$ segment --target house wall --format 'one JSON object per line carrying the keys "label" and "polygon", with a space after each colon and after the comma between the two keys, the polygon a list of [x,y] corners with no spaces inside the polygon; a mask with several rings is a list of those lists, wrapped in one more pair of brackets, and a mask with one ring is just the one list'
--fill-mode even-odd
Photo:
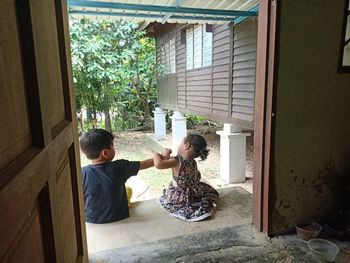
{"label": "house wall", "polygon": [[169,76],[157,79],[158,91],[158,102],[162,102],[161,103],[163,107],[173,109],[177,99],[176,96],[177,74],[170,74]]}
{"label": "house wall", "polygon": [[186,47],[185,43],[181,43],[181,30],[184,29],[185,25],[181,24],[176,24],[176,51],[177,81],[177,85],[176,92],[177,102],[176,107],[183,109],[187,108],[186,107]]}
{"label": "house wall", "polygon": [[231,24],[226,24],[222,25],[217,25],[213,27],[213,53],[212,72],[213,76],[212,89],[213,90],[212,95],[213,99],[212,103],[212,111],[214,115],[219,116],[225,117],[230,116],[231,99],[230,99],[232,79],[232,49],[233,51],[232,34],[233,30]]}
{"label": "house wall", "polygon": [[277,44],[277,80],[276,87],[274,142],[272,148],[273,159],[272,168],[273,172],[270,183],[272,201],[270,205],[272,228],[272,233],[281,233],[291,229],[295,223],[307,222],[311,220],[322,221],[336,212],[343,199],[344,190],[349,180],[350,150],[350,73],[337,73],[339,57],[344,7],[344,1],[325,0],[321,1],[315,0],[304,1],[286,0],[280,2],[280,19],[277,25],[279,32],[279,44]]}
{"label": "house wall", "polygon": [[233,122],[229,115],[229,107],[230,81],[232,66],[230,58],[232,48],[231,44],[232,30],[232,26],[228,24],[218,25],[213,26],[213,49],[212,66],[205,67],[191,70],[186,70],[186,44],[181,44],[181,32],[185,27],[185,25],[179,25],[177,28],[177,34],[178,38],[177,45],[178,85],[177,89],[178,107],[181,111],[206,117],[213,119],[219,119],[229,122]]}
{"label": "house wall", "polygon": [[[256,55],[257,21],[250,19],[234,27],[232,24],[213,25],[213,49],[212,66],[205,67],[191,70],[186,70],[186,46],[185,41],[181,41],[181,35],[183,31],[188,25],[180,24],[176,24],[176,80],[172,74],[158,79],[159,104],[167,109],[178,109],[185,113],[202,116],[211,119],[237,124],[244,128],[253,129],[254,94],[255,88],[255,61]],[[159,25],[155,28],[156,36],[157,46],[166,41],[174,34],[174,26]],[[238,42],[234,44],[233,40],[234,36]],[[233,59],[237,60],[233,66]],[[171,98],[174,94],[175,98]]]}
{"label": "house wall", "polygon": [[252,123],[254,118],[254,100],[255,94],[256,72],[256,59],[257,37],[257,19],[248,19],[234,27],[233,54],[232,98],[232,107],[231,114],[232,118],[239,119]]}

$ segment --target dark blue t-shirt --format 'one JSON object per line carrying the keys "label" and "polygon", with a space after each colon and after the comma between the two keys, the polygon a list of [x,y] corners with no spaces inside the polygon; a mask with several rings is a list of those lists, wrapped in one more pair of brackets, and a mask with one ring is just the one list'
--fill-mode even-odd
{"label": "dark blue t-shirt", "polygon": [[140,166],[140,162],[137,162],[125,160],[118,160],[95,165],[89,165],[82,168],[85,212],[85,221],[91,223],[107,223],[123,219],[129,217],[129,212],[126,193],[125,184],[126,181],[129,177],[137,174]]}

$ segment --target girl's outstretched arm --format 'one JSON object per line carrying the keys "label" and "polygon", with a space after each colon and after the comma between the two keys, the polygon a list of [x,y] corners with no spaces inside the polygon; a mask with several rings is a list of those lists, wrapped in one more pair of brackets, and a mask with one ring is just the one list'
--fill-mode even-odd
{"label": "girl's outstretched arm", "polygon": [[[157,152],[154,156],[153,160],[154,162],[154,166],[159,169],[164,169],[173,168],[177,167],[179,163],[177,162],[179,161],[174,158],[170,158],[170,156],[165,156],[162,155],[158,153]],[[170,155],[170,153],[168,154]]]}

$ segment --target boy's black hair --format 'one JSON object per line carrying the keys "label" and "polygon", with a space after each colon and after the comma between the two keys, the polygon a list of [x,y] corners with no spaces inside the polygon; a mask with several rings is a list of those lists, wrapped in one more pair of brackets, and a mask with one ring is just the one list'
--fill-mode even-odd
{"label": "boy's black hair", "polygon": [[97,159],[99,156],[101,151],[105,149],[110,149],[112,142],[113,144],[114,137],[111,133],[105,130],[101,129],[93,129],[83,134],[80,140],[80,145],[81,149],[90,160]]}
{"label": "boy's black hair", "polygon": [[204,137],[200,135],[196,134],[189,134],[185,137],[184,141],[192,146],[194,151],[194,158],[200,157],[202,161],[206,159],[209,153],[209,151],[210,150],[206,149],[207,145],[207,143]]}

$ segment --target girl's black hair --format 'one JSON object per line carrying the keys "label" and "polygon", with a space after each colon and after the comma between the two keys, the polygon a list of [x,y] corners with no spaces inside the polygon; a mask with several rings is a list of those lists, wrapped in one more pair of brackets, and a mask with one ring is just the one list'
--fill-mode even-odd
{"label": "girl's black hair", "polygon": [[209,151],[210,150],[206,149],[207,145],[207,143],[204,137],[200,135],[196,134],[189,134],[185,137],[184,141],[192,146],[194,151],[194,158],[200,157],[202,161],[206,159],[209,153]]}
{"label": "girl's black hair", "polygon": [[80,146],[82,151],[86,154],[87,158],[91,160],[96,159],[98,158],[101,151],[105,149],[110,149],[112,142],[113,144],[114,135],[109,132],[105,130],[101,129],[93,129],[83,134],[80,140]]}

